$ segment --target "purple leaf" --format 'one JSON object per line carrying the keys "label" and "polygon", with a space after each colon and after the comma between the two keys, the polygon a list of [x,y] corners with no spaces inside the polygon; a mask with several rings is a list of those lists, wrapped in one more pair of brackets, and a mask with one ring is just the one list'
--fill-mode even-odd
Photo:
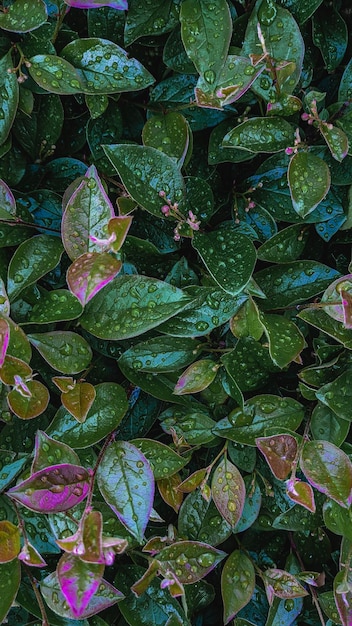
{"label": "purple leaf", "polygon": [[90,9],[95,8],[106,7],[113,8],[119,10],[128,10],[128,0],[121,0],[117,1],[111,0],[102,1],[98,0],[64,0],[69,7],[85,9]]}
{"label": "purple leaf", "polygon": [[70,290],[80,301],[83,306],[97,293],[118,274],[122,266],[122,262],[107,252],[86,252],[73,261],[67,272],[67,283]]}
{"label": "purple leaf", "polygon": [[90,601],[97,591],[103,576],[105,565],[94,563],[86,563],[73,554],[65,553],[61,558],[57,566],[57,574],[61,589],[75,617],[78,618],[82,616]]}
{"label": "purple leaf", "polygon": [[11,498],[30,509],[38,512],[53,513],[65,511],[76,505],[86,497],[89,489],[89,483],[90,477],[88,471],[83,467],[77,465],[65,464],[51,466],[34,473],[31,477],[20,483],[8,491],[7,495]]}

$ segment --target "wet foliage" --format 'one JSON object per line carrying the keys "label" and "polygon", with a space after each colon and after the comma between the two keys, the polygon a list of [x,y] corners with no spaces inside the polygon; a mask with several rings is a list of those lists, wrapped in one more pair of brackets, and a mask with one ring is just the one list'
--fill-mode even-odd
{"label": "wet foliage", "polygon": [[178,626],[349,626],[352,622],[352,442],[350,433],[352,385],[352,60],[352,14],[349,0],[45,0],[4,0],[0,15],[0,622],[22,626]]}

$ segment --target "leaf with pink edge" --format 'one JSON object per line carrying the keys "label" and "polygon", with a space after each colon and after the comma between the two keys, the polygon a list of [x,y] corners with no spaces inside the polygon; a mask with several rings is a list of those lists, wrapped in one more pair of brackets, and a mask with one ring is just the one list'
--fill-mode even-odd
{"label": "leaf with pink edge", "polygon": [[234,528],[241,517],[244,505],[246,493],[245,485],[242,477],[237,467],[224,457],[217,466],[212,477],[211,490],[214,502],[218,510],[224,519]]}
{"label": "leaf with pink edge", "polygon": [[291,470],[293,461],[296,457],[297,451],[297,441],[292,435],[284,433],[267,437],[260,437],[255,440],[256,445],[264,456],[272,472],[277,479],[283,480],[287,477]]}
{"label": "leaf with pink edge", "polygon": [[190,365],[179,377],[173,392],[174,394],[179,395],[197,393],[205,389],[212,383],[216,376],[217,370],[219,369],[220,365],[208,359],[202,359]]}
{"label": "leaf with pink edge", "polygon": [[142,542],[152,508],[154,496],[154,479],[152,470],[146,457],[132,443],[117,441],[108,447],[100,464],[97,473],[97,479],[101,494],[120,520],[133,536]]}
{"label": "leaf with pink edge", "polygon": [[85,468],[78,465],[64,464],[53,465],[38,471],[22,482],[18,484],[7,492],[8,496],[31,510],[39,512],[54,513],[65,511],[76,505],[86,497],[89,489],[89,483],[90,477],[89,473]]}
{"label": "leaf with pink edge", "polygon": [[61,400],[62,404],[67,410],[78,422],[83,423],[85,420],[96,396],[95,388],[91,383],[85,382],[77,382],[74,388],[61,395]]}
{"label": "leaf with pink edge", "polygon": [[40,415],[46,410],[50,398],[48,390],[40,381],[34,380],[25,381],[20,377],[16,378],[16,387],[9,392],[7,396],[7,400],[10,410],[18,417],[25,420],[32,419]]}
{"label": "leaf with pink edge", "polygon": [[63,0],[68,6],[73,8],[88,9],[107,7],[114,9],[121,10],[128,10],[128,1],[126,0],[80,0]]}
{"label": "leaf with pink edge", "polygon": [[10,355],[6,355],[4,362],[0,370],[0,380],[6,385],[15,386],[15,377],[16,375],[24,379],[31,378],[32,374],[32,368],[24,361],[20,359]]}
{"label": "leaf with pink edge", "polygon": [[67,272],[67,283],[70,290],[79,300],[83,306],[99,291],[116,277],[122,266],[122,262],[107,252],[86,252],[74,260]]}
{"label": "leaf with pink edge", "polygon": [[98,589],[104,572],[105,564],[90,563],[86,563],[73,554],[65,553],[61,558],[57,566],[57,574],[61,590],[67,601],[75,617],[78,618],[82,616],[90,601]]}
{"label": "leaf with pink edge", "polygon": [[265,571],[263,575],[263,580],[269,604],[271,605],[275,596],[285,599],[308,596],[308,593],[299,582],[295,576],[289,572],[284,570],[274,568],[270,568]]}
{"label": "leaf with pink edge", "polygon": [[3,366],[5,359],[9,342],[10,334],[10,328],[8,323],[5,318],[0,318],[0,368]]}
{"label": "leaf with pink edge", "polygon": [[339,613],[339,617],[343,626],[350,626],[352,622],[352,593],[351,589],[352,583],[351,566],[347,566],[340,571],[339,571],[335,577],[333,585],[335,603]]}
{"label": "leaf with pink edge", "polygon": [[346,328],[352,328],[352,274],[348,274],[339,278],[330,284],[322,296],[321,301],[325,303],[324,312],[334,319],[343,323]]}
{"label": "leaf with pink edge", "polygon": [[98,242],[107,240],[109,236],[108,229],[108,222],[114,215],[113,207],[107,194],[103,186],[94,164],[88,168],[84,177],[67,202],[62,219],[62,240],[66,251],[71,260],[73,261],[86,252],[101,252],[101,246]]}
{"label": "leaf with pink edge", "polygon": [[312,486],[332,499],[345,508],[349,508],[352,502],[352,463],[346,453],[332,443],[322,440],[313,440],[305,443],[301,455],[300,464],[303,472]]}
{"label": "leaf with pink edge", "polygon": [[325,140],[334,159],[340,162],[347,156],[349,149],[349,144],[348,137],[342,129],[332,125],[328,124],[329,125],[321,124],[320,130]]}
{"label": "leaf with pink edge", "polygon": [[11,190],[6,183],[2,180],[0,180],[0,220],[16,220],[16,202]]}
{"label": "leaf with pink edge", "polygon": [[26,543],[23,547],[18,557],[20,561],[23,561],[27,565],[34,567],[46,567],[47,563],[33,545]]}
{"label": "leaf with pink edge", "polygon": [[0,315],[5,317],[10,315],[10,304],[5,287],[4,281],[0,278]]}
{"label": "leaf with pink edge", "polygon": [[290,499],[299,504],[310,511],[310,512],[315,513],[316,508],[313,489],[309,483],[294,478],[287,481],[287,487],[286,485],[287,493]]}
{"label": "leaf with pink edge", "polygon": [[111,242],[110,247],[114,252],[118,252],[122,246],[125,240],[129,230],[132,223],[133,216],[127,215],[120,215],[110,219],[108,225],[108,231],[110,236]]}

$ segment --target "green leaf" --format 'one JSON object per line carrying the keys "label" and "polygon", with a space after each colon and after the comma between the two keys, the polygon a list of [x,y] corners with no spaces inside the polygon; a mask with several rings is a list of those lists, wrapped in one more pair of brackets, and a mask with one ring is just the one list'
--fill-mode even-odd
{"label": "green leaf", "polygon": [[352,59],[350,59],[346,66],[342,75],[341,80],[339,87],[338,94],[338,101],[341,102],[348,101],[351,99],[352,95],[351,80],[352,82]]}
{"label": "green leaf", "polygon": [[159,218],[164,217],[161,209],[165,202],[165,197],[159,194],[162,190],[172,203],[177,202],[181,207],[185,191],[183,178],[174,159],[153,147],[128,144],[104,145],[104,151],[118,173],[124,186],[130,195],[140,206]]}
{"label": "green leaf", "polygon": [[164,431],[170,434],[175,431],[178,436],[183,438],[187,443],[194,445],[202,445],[216,439],[211,431],[216,422],[204,412],[196,409],[184,409],[182,412],[178,406],[173,412],[172,409],[170,418],[167,411],[163,413],[160,417],[162,421],[161,425]]}
{"label": "green leaf", "polygon": [[329,499],[323,504],[323,511],[324,523],[329,530],[335,534],[345,536],[351,543],[352,539],[352,530],[350,509],[344,508],[334,501]]}
{"label": "green leaf", "polygon": [[269,568],[264,572],[263,579],[269,603],[270,604],[272,603],[274,596],[284,599],[290,598],[303,597],[309,594],[298,581],[296,577],[286,571],[274,568]]}
{"label": "green leaf", "polygon": [[185,499],[180,509],[179,516],[179,531],[180,535],[189,539],[203,541],[215,546],[224,542],[231,534],[231,525],[225,520],[216,507],[212,499],[209,501],[205,500],[199,489],[189,494]]}
{"label": "green leaf", "polygon": [[142,135],[143,145],[153,147],[164,153],[170,157],[175,159],[179,167],[182,166],[186,156],[190,140],[190,131],[188,123],[184,116],[180,113],[171,111],[164,114],[154,115],[148,120],[143,128]]}
{"label": "green leaf", "polygon": [[35,282],[55,267],[59,263],[63,250],[61,242],[58,238],[43,234],[31,238],[23,242],[16,250],[9,264],[8,273],[7,291],[11,302],[15,300],[24,289]]}
{"label": "green leaf", "polygon": [[227,372],[235,382],[241,391],[249,391],[259,388],[268,381],[271,373],[277,371],[277,367],[274,365],[269,353],[268,348],[264,346],[250,337],[246,337],[238,340],[235,349],[221,357],[221,361],[225,366]]}
{"label": "green leaf", "polygon": [[30,58],[30,62],[29,73],[32,79],[42,88],[53,93],[61,95],[68,95],[83,92],[84,88],[81,77],[76,69],[68,62],[64,59],[55,55],[47,54],[37,54]]}
{"label": "green leaf", "polygon": [[44,160],[51,155],[61,134],[64,120],[64,110],[59,96],[53,94],[49,94],[42,97],[39,101],[39,106],[32,112],[30,117],[24,113],[18,113],[13,126],[13,132],[17,140],[21,145],[30,155],[34,159]]}
{"label": "green leaf", "polygon": [[26,394],[24,395],[21,388],[17,388],[17,386],[8,393],[7,400],[10,410],[17,416],[22,419],[32,419],[43,413],[47,408],[49,401],[49,393],[47,389],[40,381],[34,380],[29,380],[24,383],[26,390]]}
{"label": "green leaf", "polygon": [[108,227],[109,220],[114,217],[114,212],[113,207],[105,191],[97,171],[93,164],[87,171],[83,179],[67,201],[62,219],[62,240],[66,251],[72,262],[86,252],[102,252],[102,247],[99,240],[106,240],[109,238]]}
{"label": "green leaf", "polygon": [[65,374],[72,374],[80,372],[88,366],[92,357],[92,352],[90,347],[86,340],[78,334],[71,331],[51,331],[53,332],[30,334],[27,337],[40,353],[43,358],[56,370]]}
{"label": "green leaf", "polygon": [[181,375],[178,379],[174,389],[174,394],[179,395],[197,393],[208,387],[216,377],[217,371],[220,365],[209,359],[201,359],[191,364]]}
{"label": "green leaf", "polygon": [[60,289],[44,293],[37,303],[33,307],[30,312],[25,324],[44,324],[52,322],[66,321],[78,318],[84,310],[78,299],[66,289]]}
{"label": "green leaf", "polygon": [[323,403],[319,401],[314,408],[311,419],[310,427],[314,439],[323,439],[330,442],[339,447],[345,440],[350,429],[350,424],[349,420],[338,417],[334,411]]}
{"label": "green leaf", "polygon": [[176,542],[162,549],[157,555],[157,559],[165,573],[170,569],[182,584],[192,584],[206,576],[226,555],[226,553],[213,547],[206,543],[186,540]]}
{"label": "green leaf", "polygon": [[[259,311],[256,304],[250,296],[249,298],[242,306],[237,313],[237,314],[232,317],[230,321],[230,328],[233,335],[238,338],[251,337],[259,342],[264,330]],[[226,368],[226,362],[224,361]]]}
{"label": "green leaf", "polygon": [[232,32],[232,22],[229,8],[226,0],[219,0],[215,3],[210,3],[205,0],[186,0],[182,3],[180,15],[182,40],[188,56],[194,64],[197,70],[207,83],[209,90],[213,91],[217,84],[217,80],[227,56]]}
{"label": "green leaf", "polygon": [[324,5],[312,15],[313,37],[313,42],[320,50],[323,57],[326,68],[329,73],[333,71],[339,66],[342,61],[346,51],[348,40],[348,32],[346,23],[339,13],[334,9],[329,11]]}
{"label": "green leaf", "polygon": [[293,144],[294,140],[294,129],[287,121],[281,118],[270,117],[266,118],[257,117],[248,120],[241,123],[225,135],[222,144],[224,148],[238,148],[255,153],[262,152],[267,153],[278,152]]}
{"label": "green leaf", "polygon": [[339,276],[336,270],[316,261],[304,260],[269,267],[259,271],[253,277],[268,298],[260,304],[263,310],[280,308],[292,305],[310,298],[325,290],[332,281]]}
{"label": "green leaf", "polygon": [[302,450],[300,464],[303,472],[313,487],[325,494],[344,508],[348,508],[352,502],[352,464],[349,458],[345,453],[332,443],[322,440],[306,442]]}
{"label": "green leaf", "polygon": [[196,359],[202,349],[202,344],[195,339],[189,338],[156,337],[147,340],[132,347],[123,353],[119,360],[119,364],[126,364],[128,367],[146,372],[167,372],[174,371],[187,366]]}
{"label": "green leaf", "polygon": [[192,240],[192,245],[200,255],[207,268],[220,287],[232,295],[236,295],[242,291],[248,282],[252,274],[256,259],[256,252],[254,246],[249,238],[233,229],[223,229],[205,234],[196,232]]}
{"label": "green leaf", "polygon": [[16,202],[11,190],[5,182],[6,181],[0,180],[0,219],[10,220],[14,220],[16,217]]}
{"label": "green leaf", "polygon": [[[13,66],[10,50],[7,54],[0,59],[0,141],[0,145],[4,143],[8,137],[11,128],[16,114],[19,98],[19,86],[16,75],[12,70]],[[11,73],[7,71],[11,69]]]}
{"label": "green leaf", "polygon": [[47,467],[48,463],[52,464],[61,462],[75,465],[79,465],[80,461],[78,455],[70,447],[63,443],[55,440],[48,436],[44,431],[38,430],[36,434],[35,447],[35,454],[31,468],[32,473],[36,472]]}
{"label": "green leaf", "polygon": [[127,442],[118,441],[109,445],[97,470],[97,479],[100,491],[106,501],[123,524],[140,543],[143,541],[145,529],[148,523],[153,503],[154,493],[154,479],[151,468],[145,456],[133,445]]}
{"label": "green leaf", "polygon": [[50,425],[46,430],[47,435],[64,443],[75,449],[88,448],[94,445],[118,427],[128,408],[127,398],[125,392],[121,386],[112,382],[108,382],[95,385],[96,396],[92,406],[89,411],[85,421],[80,424],[64,407],[60,407]]}
{"label": "green leaf", "polygon": [[257,251],[258,258],[265,261],[273,263],[284,263],[294,261],[298,259],[305,248],[309,235],[309,231],[307,227],[301,224],[294,224],[281,230],[262,244]]}
{"label": "green leaf", "polygon": [[30,344],[26,335],[22,329],[14,322],[9,318],[5,318],[10,327],[10,337],[9,344],[7,350],[7,354],[22,360],[29,364],[32,356],[32,352]]}
{"label": "green leaf", "polygon": [[298,313],[298,317],[306,322],[322,331],[343,345],[347,348],[352,349],[352,330],[346,328],[344,324],[332,318],[321,309],[315,308],[307,308]]}
{"label": "green leaf", "polygon": [[224,625],[228,624],[242,608],[248,604],[253,594],[255,585],[255,571],[252,562],[247,555],[239,550],[234,550],[225,562],[222,572],[221,579],[221,589],[224,608]]}
{"label": "green leaf", "polygon": [[170,31],[178,24],[178,17],[179,9],[178,5],[171,0],[157,0],[149,5],[142,0],[132,0],[129,4],[128,12],[125,24],[124,36],[125,44],[128,46],[140,37],[156,36],[161,35]]}
{"label": "green leaf", "polygon": [[142,438],[140,439],[132,439],[131,442],[136,448],[138,448],[148,461],[153,472],[155,480],[158,480],[172,476],[179,471],[188,463],[189,459],[182,457],[169,447],[162,443],[151,439]]}
{"label": "green leaf", "polygon": [[211,489],[212,497],[217,508],[222,516],[233,529],[237,524],[241,517],[244,505],[245,497],[246,493],[244,481],[238,469],[225,456],[217,466],[212,477]]}
{"label": "green leaf", "polygon": [[185,177],[186,187],[187,207],[195,214],[198,219],[202,221],[208,221],[214,212],[214,198],[212,189],[208,182],[203,178],[192,176]]}
{"label": "green leaf", "polygon": [[7,563],[0,563],[0,591],[2,599],[0,609],[0,619],[3,624],[6,617],[16,597],[21,580],[21,569],[20,562],[17,558]]}
{"label": "green leaf", "polygon": [[304,416],[303,406],[298,402],[290,397],[282,398],[278,396],[262,394],[245,401],[244,410],[236,409],[230,413],[229,417],[220,420],[214,428],[212,433],[239,443],[254,446],[256,445],[256,438],[265,436],[267,429],[274,427],[289,429],[295,431],[301,423]]}
{"label": "green leaf", "polygon": [[88,303],[80,320],[82,326],[94,335],[101,338],[114,340],[137,336],[155,327],[184,309],[190,300],[183,291],[167,283],[152,278],[141,276],[122,276],[116,278],[103,289]]}
{"label": "green leaf", "polygon": [[261,318],[265,333],[267,337],[269,345],[269,353],[275,365],[281,368],[283,368],[293,361],[298,358],[303,349],[307,346],[304,337],[298,327],[290,320],[282,316],[270,314],[264,314]]}
{"label": "green leaf", "polygon": [[329,190],[330,186],[330,171],[328,165],[319,157],[309,152],[298,152],[291,158],[288,169],[288,180],[293,206],[298,215],[303,218],[313,211],[325,197]]}
{"label": "green leaf", "polygon": [[340,162],[346,157],[349,151],[349,142],[348,137],[342,129],[332,125],[324,125],[324,123],[321,127],[321,132],[325,140],[334,159]]}
{"label": "green leaf", "polygon": [[144,66],[135,58],[129,58],[127,52],[114,43],[106,39],[98,38],[83,38],[72,41],[61,50],[61,55],[63,59],[74,67],[80,78],[81,91],[88,94],[112,94],[127,91],[131,92],[141,90],[153,84],[154,78]]}
{"label": "green leaf", "polygon": [[352,421],[351,408],[351,399],[352,391],[351,387],[352,379],[352,370],[348,369],[331,382],[324,385],[316,392],[316,397],[327,406],[340,418],[348,421]]}
{"label": "green leaf", "polygon": [[43,0],[31,0],[30,4],[25,0],[16,0],[13,4],[9,6],[7,11],[0,14],[0,27],[4,30],[19,33],[25,33],[34,30],[47,21],[47,13],[46,6]]}

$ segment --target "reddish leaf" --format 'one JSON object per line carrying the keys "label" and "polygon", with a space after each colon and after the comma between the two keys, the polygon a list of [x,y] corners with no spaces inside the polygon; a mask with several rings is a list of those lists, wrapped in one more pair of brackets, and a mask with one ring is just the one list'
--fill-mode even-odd
{"label": "reddish leaf", "polygon": [[32,370],[30,366],[24,361],[8,354],[5,358],[3,365],[0,370],[0,378],[3,383],[11,386],[15,385],[15,375],[19,376],[24,379],[31,378],[32,374]]}
{"label": "reddish leaf", "polygon": [[74,260],[67,272],[67,284],[70,290],[80,301],[83,306],[118,274],[122,266],[122,262],[107,252],[86,252]]}
{"label": "reddish leaf", "polygon": [[7,492],[7,495],[21,504],[32,510],[44,513],[55,513],[65,511],[76,505],[84,499],[87,495],[89,487],[89,473],[85,468],[77,465],[65,464],[49,466],[37,472],[24,481],[18,484]]}
{"label": "reddish leaf", "polygon": [[63,405],[68,411],[78,422],[82,423],[84,422],[96,396],[96,392],[94,387],[91,383],[83,382],[77,382],[73,389],[69,390],[61,395],[61,400]]}
{"label": "reddish leaf", "polygon": [[72,554],[65,553],[61,558],[57,566],[57,574],[61,589],[75,617],[77,618],[81,617],[88,605],[92,597],[97,591],[104,572],[104,565],[100,564],[86,563]]}
{"label": "reddish leaf", "polygon": [[58,388],[59,388],[62,393],[66,393],[74,388],[74,387],[76,383],[75,379],[73,377],[65,376],[56,376],[51,379]]}
{"label": "reddish leaf", "polygon": [[171,476],[170,477],[158,480],[157,483],[160,494],[165,502],[174,509],[177,514],[178,512],[183,500],[183,493],[178,489],[181,482],[180,474],[176,473]]}
{"label": "reddish leaf", "polygon": [[211,487],[211,491],[214,502],[222,517],[234,528],[241,517],[243,509],[246,493],[244,481],[237,467],[230,462],[227,458],[223,458],[216,468],[213,475]]}
{"label": "reddish leaf", "polygon": [[129,230],[132,222],[133,216],[127,216],[119,215],[121,216],[110,218],[108,225],[108,231],[113,240],[111,244],[111,248],[114,252],[118,252],[122,246],[125,240]]}
{"label": "reddish leaf", "polygon": [[5,318],[0,318],[0,367],[2,367],[4,363],[9,342],[10,334],[10,328],[8,323]]}
{"label": "reddish leaf", "polygon": [[291,470],[293,461],[296,457],[297,451],[297,441],[292,435],[284,433],[267,437],[260,437],[255,440],[257,446],[264,456],[272,472],[277,479],[283,480],[287,477]]}
{"label": "reddish leaf", "polygon": [[18,557],[22,561],[27,565],[34,567],[43,567],[47,566],[47,564],[35,547],[30,544],[31,543],[26,543],[23,547]]}
{"label": "reddish leaf", "polygon": [[269,604],[271,605],[273,600],[274,596],[284,599],[302,597],[310,594],[304,589],[295,576],[284,570],[272,568],[265,571],[263,577],[264,582]]}
{"label": "reddish leaf", "polygon": [[311,485],[337,502],[344,507],[348,509],[352,502],[352,463],[347,455],[339,448],[333,444],[327,441],[314,440],[305,443],[302,451],[300,463],[301,468]]}
{"label": "reddish leaf", "polygon": [[325,305],[324,310],[329,316],[338,321],[343,322],[346,328],[352,328],[352,273],[339,278],[329,285],[329,286],[325,291],[321,300]]}
{"label": "reddish leaf", "polygon": [[15,388],[8,393],[7,400],[9,407],[13,413],[22,419],[32,419],[43,413],[46,409],[48,405],[50,397],[47,388],[40,382],[36,380],[30,380],[25,383],[21,378]]}
{"label": "reddish leaf", "polygon": [[292,500],[314,513],[316,509],[313,490],[310,484],[299,480],[295,478],[287,481],[287,494]]}
{"label": "reddish leaf", "polygon": [[6,563],[11,561],[16,558],[20,551],[20,535],[19,528],[10,522],[11,521],[3,520],[0,523],[0,563]]}
{"label": "reddish leaf", "polygon": [[177,489],[183,493],[189,493],[193,491],[201,484],[205,477],[207,473],[207,468],[202,468],[194,472],[187,478],[178,485]]}

